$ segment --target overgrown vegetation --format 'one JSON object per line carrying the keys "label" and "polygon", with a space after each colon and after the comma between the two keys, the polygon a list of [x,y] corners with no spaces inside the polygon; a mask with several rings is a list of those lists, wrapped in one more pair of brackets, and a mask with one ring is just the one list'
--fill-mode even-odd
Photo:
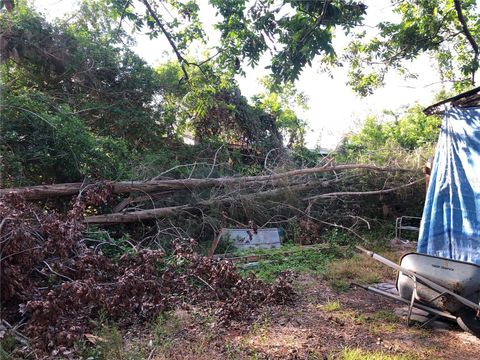
{"label": "overgrown vegetation", "polygon": [[[386,278],[394,279],[395,272],[384,265],[374,260],[357,255],[345,259],[341,259],[330,264],[327,268],[324,274],[325,279],[328,281],[332,288],[338,291],[344,291],[349,289],[351,283],[357,283],[363,285],[365,285],[379,282]],[[398,260],[394,258],[391,260],[395,261]],[[388,254],[383,256],[388,256]]]}
{"label": "overgrown vegetation", "polygon": [[[49,21],[25,0],[0,2],[0,76],[1,86],[0,189],[78,182],[77,192],[28,199],[35,190],[22,188],[24,197],[5,193],[0,199],[0,250],[1,290],[0,357],[36,356],[135,359],[151,358],[153,348],[162,358],[172,357],[179,335],[188,325],[180,311],[200,317],[192,322],[200,328],[189,353],[197,357],[212,339],[209,328],[250,321],[262,306],[291,303],[295,297],[291,274],[319,275],[339,294],[352,282],[371,283],[387,277],[383,266],[355,256],[350,248],[361,240],[372,249],[385,249],[386,239],[392,236],[392,219],[402,214],[419,215],[425,194],[420,169],[433,151],[440,119],[423,115],[419,104],[401,113],[387,112],[380,118],[368,117],[358,132],[346,137],[338,150],[329,155],[305,147],[306,121],[297,114],[308,107],[308,99],[294,84],[304,67],[320,56],[322,65],[329,69],[344,62],[350,64],[351,86],[363,96],[378,88],[389,68],[404,70],[403,62],[426,52],[433,52],[444,78],[454,82],[456,90],[470,87],[478,66],[478,45],[473,57],[469,56],[480,34],[473,1],[401,2],[391,5],[399,15],[398,23],[380,23],[378,36],[369,40],[357,31],[369,9],[360,1],[287,1],[277,4],[268,1],[212,0],[208,3],[219,13],[216,28],[222,35],[218,46],[194,57],[189,49],[207,41],[196,1],[165,1],[83,0],[74,16]],[[254,231],[264,227],[282,227],[287,237],[281,249],[253,252],[262,259],[240,270],[228,261],[206,256],[222,228],[236,226]],[[133,51],[134,34],[146,31],[150,37],[166,37],[177,61],[167,58],[154,68]],[[271,74],[261,79],[262,92],[247,100],[234,77],[245,71],[245,63],[255,66],[266,52],[272,53]],[[148,328],[153,345],[125,346],[126,333],[137,327]],[[331,356],[347,359],[402,359],[348,348]],[[346,56],[333,47],[334,28],[353,34]],[[343,312],[342,303],[332,298],[322,310],[367,322],[357,314]],[[270,322],[260,318],[246,334],[263,338]],[[221,353],[233,357],[243,355],[228,339]],[[218,253],[232,252],[232,243],[224,240],[214,249]],[[391,331],[396,324],[385,317],[386,327],[370,331]],[[365,73],[366,65],[379,62],[377,73]],[[97,218],[118,217],[108,226]]]}
{"label": "overgrown vegetation", "polygon": [[411,355],[393,355],[387,354],[380,352],[372,352],[364,351],[360,349],[346,349],[340,354],[339,359],[344,360],[408,360],[416,358]]}
{"label": "overgrown vegetation", "polygon": [[423,108],[419,104],[408,109],[403,113],[385,111],[381,118],[368,117],[364,122],[358,132],[344,138],[340,148],[340,155],[345,159],[353,161],[405,166],[418,167],[423,165],[429,156],[433,156],[434,147],[440,131],[441,119],[436,116],[427,116],[422,112]]}
{"label": "overgrown vegetation", "polygon": [[[2,43],[1,54],[2,112],[2,179],[3,187],[58,182],[80,181],[85,177],[108,179],[143,179],[149,176],[155,176],[177,165],[195,161],[202,163],[201,153],[206,151],[211,159],[216,149],[223,147],[223,155],[231,162],[226,170],[214,169],[218,175],[232,167],[239,169],[246,161],[250,165],[257,164],[256,156],[274,148],[280,148],[283,137],[288,137],[288,143],[303,145],[304,122],[297,117],[287,99],[296,95],[291,86],[286,91],[266,85],[266,94],[251,105],[241,93],[232,74],[213,64],[207,64],[190,73],[189,82],[179,82],[180,65],[170,61],[154,69],[129,49],[133,40],[122,30],[114,29],[111,22],[113,9],[105,2],[85,1],[73,20],[50,23],[20,0],[13,12],[1,13],[0,28]],[[195,147],[183,145],[184,135],[196,140],[202,144]]]}
{"label": "overgrown vegetation", "polygon": [[243,270],[247,274],[253,272],[261,279],[267,282],[273,282],[278,276],[286,271],[290,271],[309,274],[323,274],[333,259],[337,259],[342,256],[337,248],[327,248],[320,246],[315,246],[307,248],[303,248],[296,246],[283,246],[280,250],[257,251],[253,254],[268,255],[265,259],[260,260],[255,265],[253,270]]}

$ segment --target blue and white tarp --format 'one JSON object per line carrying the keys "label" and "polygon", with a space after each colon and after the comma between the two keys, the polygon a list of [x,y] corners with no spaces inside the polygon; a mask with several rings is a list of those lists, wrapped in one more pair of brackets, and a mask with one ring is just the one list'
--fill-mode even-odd
{"label": "blue and white tarp", "polygon": [[463,261],[480,264],[480,108],[452,108],[446,111],[437,146],[421,224],[417,251],[421,253]]}

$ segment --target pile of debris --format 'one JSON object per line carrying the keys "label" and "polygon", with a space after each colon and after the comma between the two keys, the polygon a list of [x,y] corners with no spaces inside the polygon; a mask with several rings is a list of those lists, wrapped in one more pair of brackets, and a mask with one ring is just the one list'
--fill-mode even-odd
{"label": "pile of debris", "polygon": [[[265,304],[284,303],[292,300],[294,293],[287,276],[280,276],[274,284],[266,284],[253,276],[241,277],[232,262],[195,253],[195,242],[187,239],[207,239],[174,225],[171,218],[175,216],[185,222],[196,216],[199,229],[211,228],[210,241],[219,234],[219,229],[242,220],[250,220],[260,228],[270,223],[286,223],[300,231],[299,239],[302,244],[309,243],[305,237],[318,239],[319,225],[350,229],[360,223],[369,225],[359,214],[371,203],[376,212],[388,196],[404,194],[410,196],[423,187],[417,170],[378,167],[369,165],[350,164],[333,166],[329,163],[323,166],[257,176],[192,179],[154,179],[147,181],[109,181],[46,185],[0,190],[0,263],[2,320],[18,335],[28,338],[30,348],[42,353],[61,353],[70,350],[75,342],[95,327],[93,322],[100,314],[124,327],[153,318],[156,314],[187,305],[201,306],[214,312],[221,323],[253,315],[255,309]],[[107,224],[120,224],[104,232],[124,236],[137,222],[142,229],[142,237],[123,240],[129,248],[120,246],[118,242],[85,236],[87,230]],[[166,242],[156,241],[167,231],[167,227],[174,230]],[[153,229],[154,235],[146,235],[145,229]],[[372,171],[385,177],[371,176]],[[116,245],[118,250],[108,253]]]}
{"label": "pile of debris", "polygon": [[292,300],[294,293],[289,280],[282,276],[273,284],[266,284],[253,276],[243,277],[237,272],[233,263],[200,255],[194,251],[195,242],[174,242],[172,253],[167,255],[162,250],[140,249],[123,254],[117,259],[111,259],[89,247],[82,235],[84,228],[83,215],[89,206],[96,206],[105,201],[110,191],[107,187],[91,187],[76,198],[70,211],[65,215],[37,208],[17,195],[4,196],[0,202],[0,223],[2,316],[7,324],[20,324],[14,329],[30,340],[29,348],[40,354],[51,353],[60,354],[72,348],[75,342],[94,329],[94,321],[100,314],[124,327],[153,318],[161,312],[192,304],[212,309],[221,323],[250,316],[256,308],[265,304],[284,303]]}

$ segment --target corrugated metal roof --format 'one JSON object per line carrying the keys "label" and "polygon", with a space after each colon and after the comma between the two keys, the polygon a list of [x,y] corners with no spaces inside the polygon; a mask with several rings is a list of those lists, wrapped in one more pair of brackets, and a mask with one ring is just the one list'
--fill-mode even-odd
{"label": "corrugated metal roof", "polygon": [[470,90],[434,104],[424,109],[423,112],[427,115],[438,115],[443,113],[445,109],[445,105],[447,105],[464,108],[473,107],[480,107],[480,87],[478,87]]}

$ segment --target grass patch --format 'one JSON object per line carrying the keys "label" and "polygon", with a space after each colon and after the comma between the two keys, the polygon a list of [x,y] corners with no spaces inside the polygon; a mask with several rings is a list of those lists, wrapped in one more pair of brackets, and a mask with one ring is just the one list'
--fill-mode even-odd
{"label": "grass patch", "polygon": [[322,310],[327,311],[335,312],[334,319],[338,322],[348,322],[357,325],[365,325],[369,328],[371,333],[375,335],[380,335],[383,333],[391,333],[397,330],[400,321],[395,315],[387,311],[380,311],[376,313],[368,315],[357,311],[339,308],[337,310],[335,302],[331,302],[333,303],[326,308],[322,306]]}
{"label": "grass patch", "polygon": [[255,338],[260,345],[266,345],[268,341],[268,332],[270,327],[270,323],[268,318],[265,314],[261,318],[254,323],[249,331],[243,338],[241,342],[244,347],[248,347]]}
{"label": "grass patch", "polygon": [[329,300],[323,305],[321,307],[322,310],[328,312],[332,312],[341,310],[342,308],[340,301],[336,300]]}
{"label": "grass patch", "polygon": [[389,322],[396,323],[400,320],[396,314],[392,311],[385,310],[381,310],[371,314],[371,319],[374,320],[384,321]]}
{"label": "grass patch", "polygon": [[[177,311],[167,312],[159,315],[152,324],[152,333],[154,338],[153,347],[154,359],[161,360],[165,359],[180,358],[196,359],[197,358],[209,358],[209,354],[212,350],[211,345],[216,334],[211,330],[215,320],[212,316],[200,313],[191,313],[184,310],[175,310]],[[190,341],[184,343],[184,337],[188,332],[188,328],[196,328],[200,330],[198,333],[191,333],[187,336]]]}
{"label": "grass patch", "polygon": [[[109,360],[113,359],[124,360],[144,360],[151,356],[155,359],[159,360],[183,357],[194,359],[206,356],[211,349],[212,338],[216,335],[211,331],[214,318],[198,313],[192,313],[182,310],[160,313],[151,323],[150,327],[146,327],[144,335],[136,334],[125,340],[116,326],[100,324],[93,338],[95,344],[85,341],[77,343],[76,347],[81,359]],[[202,330],[187,342],[183,342],[183,332],[191,325]],[[182,344],[181,350],[178,344]]]}
{"label": "grass patch", "polygon": [[242,349],[235,343],[229,340],[228,339],[225,343],[223,348],[224,350],[225,359],[228,360],[236,360],[241,358],[242,356]]}
{"label": "grass patch", "polygon": [[380,336],[388,333],[392,333],[396,331],[398,328],[398,324],[394,323],[373,322],[370,326],[370,332],[375,336]]}
{"label": "grass patch", "polygon": [[171,312],[163,313],[158,315],[152,324],[152,332],[154,336],[155,341],[155,345],[161,347],[161,350],[168,351],[172,346],[175,334],[182,328],[182,324],[181,320],[177,317],[175,313]]}
{"label": "grass patch", "polygon": [[403,355],[392,355],[381,352],[370,352],[359,349],[344,349],[340,354],[340,356],[334,358],[345,360],[411,360],[415,359],[415,357]]}
{"label": "grass patch", "polygon": [[351,310],[342,310],[344,311],[340,311],[336,314],[336,318],[337,318],[344,321],[348,321],[353,323],[357,325],[362,325],[366,324],[369,320],[367,318],[363,313]]}
{"label": "grass patch", "polygon": [[297,246],[285,246],[279,249],[265,251],[257,251],[253,254],[266,254],[267,257],[258,261],[258,265],[255,269],[241,270],[245,274],[252,272],[256,273],[259,278],[267,282],[272,282],[277,278],[279,274],[285,271],[292,271],[300,273],[317,274],[321,274],[325,272],[327,268],[327,264],[331,263],[332,260],[337,259],[343,256],[338,249],[333,247],[327,248],[320,246],[315,246],[306,248]]}
{"label": "grass patch", "polygon": [[76,349],[83,359],[91,358],[101,360],[108,360],[112,359],[125,360],[140,360],[144,359],[148,356],[146,348],[141,344],[131,348],[126,348],[121,334],[118,328],[114,325],[101,325],[98,331],[96,331],[92,338],[94,344],[84,341],[77,342]]}
{"label": "grass patch", "polygon": [[17,344],[17,342],[14,336],[8,333],[4,336],[4,338],[0,340],[0,359],[5,360],[11,360],[15,359],[12,354],[14,351]]}
{"label": "grass patch", "polygon": [[333,289],[337,291],[343,291],[347,290],[352,282],[355,282],[363,285],[380,282],[386,278],[390,279],[394,279],[395,275],[395,271],[375,260],[359,255],[354,255],[353,257],[336,261],[330,263],[324,274],[325,278]]}

